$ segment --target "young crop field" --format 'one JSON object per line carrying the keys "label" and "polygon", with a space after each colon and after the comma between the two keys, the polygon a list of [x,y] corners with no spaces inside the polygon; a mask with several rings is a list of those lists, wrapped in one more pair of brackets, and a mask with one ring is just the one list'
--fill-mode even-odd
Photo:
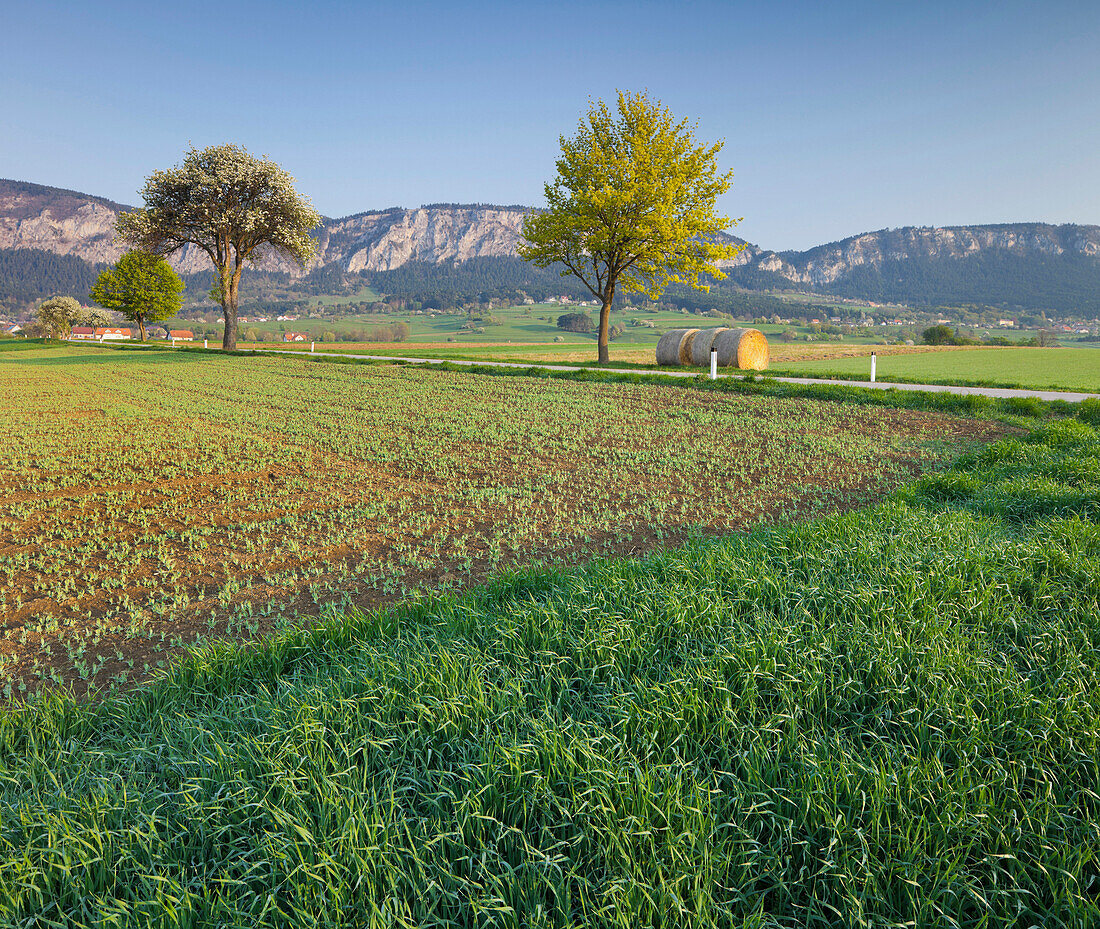
{"label": "young crop field", "polygon": [[[274,637],[259,647],[208,646],[152,686],[81,703],[57,694],[0,715],[0,923],[13,926],[486,927],[801,927],[1090,928],[1100,921],[1100,438],[1082,421],[1066,419],[990,444],[867,509],[686,544],[645,558],[609,559],[571,570],[529,569],[467,592],[337,617]],[[249,384],[238,367],[190,369],[165,362],[162,383]],[[850,460],[829,433],[829,412],[818,410],[793,417],[827,447],[839,487]],[[358,397],[412,390],[362,372],[338,391]],[[460,387],[429,381],[435,400],[448,388],[479,395],[488,422],[494,387],[471,377]],[[570,395],[582,418],[597,416],[602,394]],[[118,371],[99,380],[149,386],[139,368]],[[604,401],[628,410],[637,400],[614,391]],[[234,454],[261,454],[251,431]],[[737,415],[764,427],[744,405]],[[299,419],[285,443],[300,442]],[[535,462],[550,445],[534,441]]]}
{"label": "young crop field", "polygon": [[[883,381],[894,379],[913,382],[991,384],[1029,388],[1100,392],[1100,350],[1083,347],[1036,348],[992,347],[918,353],[881,355],[877,365],[877,378]],[[867,358],[830,358],[826,360],[787,360],[780,358],[773,365],[773,373],[803,376],[858,375],[864,378],[870,376]]]}
{"label": "young crop field", "polygon": [[70,346],[0,353],[0,686],[9,700],[54,683],[75,690],[141,680],[189,645],[209,637],[252,638],[348,604],[367,607],[429,589],[454,588],[506,566],[539,559],[582,560],[598,552],[632,552],[700,533],[723,533],[859,505],[1002,429],[992,422],[931,413],[804,400],[730,395],[669,386],[573,382],[382,366],[340,365],[286,357],[235,357],[164,350],[120,351]]}

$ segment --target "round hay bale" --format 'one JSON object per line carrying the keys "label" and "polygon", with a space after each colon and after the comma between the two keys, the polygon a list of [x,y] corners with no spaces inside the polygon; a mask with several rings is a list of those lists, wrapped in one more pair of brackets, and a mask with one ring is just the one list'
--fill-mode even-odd
{"label": "round hay bale", "polygon": [[658,365],[677,365],[686,363],[681,359],[681,343],[685,337],[698,331],[694,329],[673,329],[661,336],[656,348],[656,361]]}
{"label": "round hay bale", "polygon": [[685,365],[691,364],[691,348],[695,343],[695,338],[699,333],[699,329],[689,329],[680,341],[680,364]]}
{"label": "round hay bale", "polygon": [[766,370],[770,360],[769,347],[765,336],[759,330],[751,329],[729,329],[720,333],[714,338],[712,346],[718,350],[718,365],[725,367],[732,366],[740,369],[757,370]]}
{"label": "round hay bale", "polygon": [[713,341],[721,333],[727,331],[728,327],[719,327],[700,331],[696,336],[692,344],[692,364],[699,366],[710,366],[710,353]]}

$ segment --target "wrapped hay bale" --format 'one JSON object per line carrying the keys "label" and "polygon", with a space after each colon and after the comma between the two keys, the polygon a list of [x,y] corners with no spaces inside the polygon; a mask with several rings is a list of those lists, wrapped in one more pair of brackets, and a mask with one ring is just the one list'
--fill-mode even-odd
{"label": "wrapped hay bale", "polygon": [[728,331],[728,327],[718,327],[712,329],[702,330],[696,335],[692,344],[692,364],[699,366],[710,366],[710,353],[714,339],[722,332]]}
{"label": "wrapped hay bale", "polygon": [[753,370],[764,370],[768,367],[770,359],[769,347],[765,336],[759,330],[751,329],[729,329],[720,333],[714,338],[712,346],[718,350],[718,366],[732,366],[737,368]]}
{"label": "wrapped hay bale", "polygon": [[688,363],[682,360],[682,351],[681,346],[684,339],[697,333],[698,329],[673,329],[663,335],[656,346],[656,362],[660,365],[676,365]]}

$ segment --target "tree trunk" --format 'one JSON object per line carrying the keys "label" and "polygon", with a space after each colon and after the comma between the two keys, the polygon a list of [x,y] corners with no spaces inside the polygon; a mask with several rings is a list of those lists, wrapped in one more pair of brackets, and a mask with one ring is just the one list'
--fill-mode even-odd
{"label": "tree trunk", "polygon": [[235,350],[237,345],[238,327],[237,319],[238,289],[240,270],[233,271],[227,266],[221,270],[220,279],[220,294],[224,317],[223,350]]}
{"label": "tree trunk", "polygon": [[613,289],[609,289],[604,296],[600,316],[598,335],[598,363],[603,364],[609,363],[609,322],[611,307],[613,299]]}
{"label": "tree trunk", "polygon": [[139,328],[141,342],[144,343],[146,340],[146,332],[144,322],[144,315],[137,315],[137,320]]}

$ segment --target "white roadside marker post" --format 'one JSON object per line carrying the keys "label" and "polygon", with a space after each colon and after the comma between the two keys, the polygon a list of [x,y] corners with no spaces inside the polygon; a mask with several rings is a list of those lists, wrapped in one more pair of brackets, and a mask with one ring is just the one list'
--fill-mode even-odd
{"label": "white roadside marker post", "polygon": [[205,339],[204,337],[204,349],[208,348],[208,339]]}
{"label": "white roadside marker post", "polygon": [[717,380],[717,362],[718,356],[717,349],[712,347],[710,351],[710,380]]}
{"label": "white roadside marker post", "polygon": [[315,349],[315,341],[311,341],[311,347],[310,352],[313,353]]}
{"label": "white roadside marker post", "polygon": [[870,380],[873,384],[876,380],[876,364],[877,360],[876,353],[872,351],[871,356],[871,369]]}

